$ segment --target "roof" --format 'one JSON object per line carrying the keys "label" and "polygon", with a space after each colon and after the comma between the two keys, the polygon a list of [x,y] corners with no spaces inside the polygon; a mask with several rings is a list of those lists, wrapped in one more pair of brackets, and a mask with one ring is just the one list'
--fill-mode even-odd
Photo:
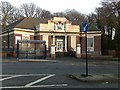
{"label": "roof", "polygon": [[29,17],[25,17],[23,18],[22,18],[19,20],[7,26],[5,26],[7,27],[3,29],[5,30],[14,28],[18,28],[29,29],[34,29],[34,27],[41,23],[48,23],[48,19],[40,18],[33,18]]}

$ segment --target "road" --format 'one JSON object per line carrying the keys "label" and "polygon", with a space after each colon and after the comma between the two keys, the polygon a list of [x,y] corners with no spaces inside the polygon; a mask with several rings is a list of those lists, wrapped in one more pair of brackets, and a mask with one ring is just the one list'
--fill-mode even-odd
{"label": "road", "polygon": [[[85,60],[80,59],[68,58],[60,58],[55,61],[57,62],[20,62],[14,61],[6,62],[2,62],[2,73],[1,77],[0,82],[2,82],[2,88],[11,90],[15,89],[16,90],[18,89],[23,90],[27,90],[32,89],[36,90],[40,88],[78,88],[117,88],[118,86],[118,82],[110,82],[104,81],[106,82],[97,83],[81,82],[74,79],[69,78],[68,75],[70,74],[77,73],[81,73],[81,74],[85,73]],[[116,61],[101,61],[89,60],[89,65],[88,63],[89,69],[89,74],[104,74],[102,73],[111,74],[118,73],[118,67],[119,63]]]}

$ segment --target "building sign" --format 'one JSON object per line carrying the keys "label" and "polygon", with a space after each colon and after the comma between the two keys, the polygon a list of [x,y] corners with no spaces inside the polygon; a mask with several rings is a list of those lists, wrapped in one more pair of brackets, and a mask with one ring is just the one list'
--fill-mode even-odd
{"label": "building sign", "polygon": [[58,23],[54,23],[54,30],[65,30],[65,24],[60,22],[56,22]]}
{"label": "building sign", "polygon": [[22,40],[30,40],[30,36],[28,35],[22,35]]}
{"label": "building sign", "polygon": [[[30,40],[30,35],[22,35],[22,40]],[[22,43],[22,47],[27,48],[25,47],[30,47],[30,43]]]}

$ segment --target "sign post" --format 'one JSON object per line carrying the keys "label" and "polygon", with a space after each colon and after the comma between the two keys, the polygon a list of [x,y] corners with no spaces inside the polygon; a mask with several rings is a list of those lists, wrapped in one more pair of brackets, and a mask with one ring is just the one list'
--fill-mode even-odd
{"label": "sign post", "polygon": [[88,27],[88,23],[86,21],[83,26],[83,30],[85,33],[85,39],[86,45],[85,43],[86,47],[86,75],[85,75],[87,78],[88,74],[88,65],[87,52],[87,35]]}

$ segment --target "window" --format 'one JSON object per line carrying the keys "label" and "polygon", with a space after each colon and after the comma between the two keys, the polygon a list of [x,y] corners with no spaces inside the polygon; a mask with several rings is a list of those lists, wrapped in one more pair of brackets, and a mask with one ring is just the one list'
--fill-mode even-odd
{"label": "window", "polygon": [[94,38],[87,38],[87,51],[89,52],[93,52],[94,50]]}
{"label": "window", "polygon": [[93,38],[88,38],[87,41],[87,47],[93,47]]}
{"label": "window", "polygon": [[10,43],[10,47],[13,47],[13,35],[12,33],[9,37],[10,42],[8,43]]}
{"label": "window", "polygon": [[17,40],[21,40],[21,36],[16,36],[15,39],[15,44],[17,44]]}

